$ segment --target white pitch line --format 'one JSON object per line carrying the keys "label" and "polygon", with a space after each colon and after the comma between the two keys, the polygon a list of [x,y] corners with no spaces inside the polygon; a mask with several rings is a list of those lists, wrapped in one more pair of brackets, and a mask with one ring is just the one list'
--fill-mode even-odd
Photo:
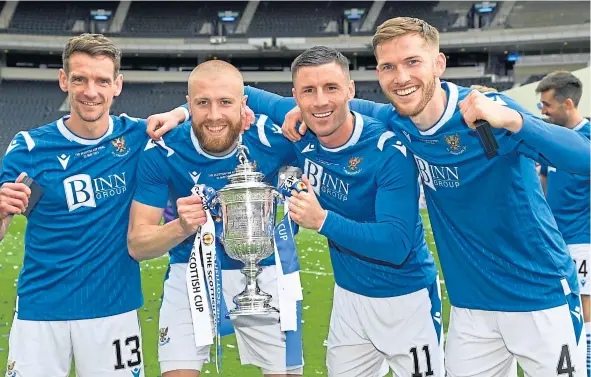
{"label": "white pitch line", "polygon": [[335,274],[328,272],[324,272],[305,270],[300,270],[300,272],[306,274],[310,274],[320,276],[331,276]]}

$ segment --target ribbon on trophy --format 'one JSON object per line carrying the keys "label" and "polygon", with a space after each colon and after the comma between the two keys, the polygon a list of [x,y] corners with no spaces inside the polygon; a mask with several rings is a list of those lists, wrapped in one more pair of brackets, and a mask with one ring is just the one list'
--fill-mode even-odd
{"label": "ribbon on trophy", "polygon": [[222,294],[221,267],[221,259],[217,256],[216,239],[221,232],[221,223],[214,220],[212,216],[219,217],[219,205],[215,205],[216,191],[204,185],[197,185],[191,190],[193,195],[197,195],[201,197],[207,220],[197,232],[192,249],[186,274],[186,281],[191,303],[191,312],[196,346],[200,347],[213,344],[215,338],[215,362],[218,373],[221,368],[222,357],[221,336],[232,332],[229,320],[225,320],[225,314],[227,310]]}
{"label": "ribbon on trophy", "polygon": [[274,238],[277,278],[278,283],[280,320],[281,329],[286,335],[286,367],[303,365],[302,346],[302,335],[301,302],[303,298],[299,272],[300,266],[296,251],[294,237],[299,232],[299,226],[291,220],[288,214],[289,199],[292,190],[299,192],[306,189],[305,184],[292,175],[285,179],[278,189],[279,193],[285,198],[284,205],[284,217],[274,230]]}

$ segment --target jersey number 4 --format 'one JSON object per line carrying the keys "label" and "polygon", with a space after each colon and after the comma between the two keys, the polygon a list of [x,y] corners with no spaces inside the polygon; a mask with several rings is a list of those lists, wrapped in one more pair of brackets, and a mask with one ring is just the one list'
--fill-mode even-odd
{"label": "jersey number 4", "polygon": [[573,377],[575,370],[574,366],[572,364],[569,348],[570,347],[566,344],[562,346],[561,352],[556,370],[558,376],[564,376]]}
{"label": "jersey number 4", "polygon": [[131,353],[132,359],[128,360],[125,365],[122,358],[121,341],[120,339],[115,340],[112,344],[115,349],[116,363],[114,367],[115,371],[116,370],[126,369],[126,366],[132,368],[141,365],[141,356],[140,341],[138,336],[133,336],[125,339],[125,346],[131,349]]}
{"label": "jersey number 4", "polygon": [[[588,274],[587,267],[587,260],[585,259],[583,259],[578,267],[578,272],[581,276],[582,274],[585,279],[587,274]],[[578,261],[576,260],[575,259],[575,263],[578,264]]]}

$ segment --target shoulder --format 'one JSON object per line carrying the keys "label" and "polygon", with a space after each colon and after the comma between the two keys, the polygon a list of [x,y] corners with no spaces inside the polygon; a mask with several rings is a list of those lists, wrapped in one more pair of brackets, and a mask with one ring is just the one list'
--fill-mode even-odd
{"label": "shoulder", "polygon": [[364,123],[363,131],[361,138],[368,149],[368,153],[376,153],[382,158],[406,159],[410,153],[400,140],[398,135],[393,131],[388,128],[385,124],[375,119],[365,116],[361,116],[361,119]]}
{"label": "shoulder", "polygon": [[280,125],[275,124],[266,114],[257,114],[255,117],[255,121],[251,126],[244,134],[243,136],[247,142],[255,142],[267,147],[272,147],[277,144],[282,144],[289,141],[283,136]]}
{"label": "shoulder", "polygon": [[59,133],[57,129],[57,122],[53,122],[27,131],[20,131],[15,135],[7,148],[5,155],[7,155],[13,151],[18,151],[26,153],[32,152],[37,147],[49,141],[52,143],[56,139],[51,140]]}
{"label": "shoulder", "polygon": [[588,139],[591,139],[591,125],[589,121],[587,119],[586,121],[580,128],[576,129],[576,132]]}

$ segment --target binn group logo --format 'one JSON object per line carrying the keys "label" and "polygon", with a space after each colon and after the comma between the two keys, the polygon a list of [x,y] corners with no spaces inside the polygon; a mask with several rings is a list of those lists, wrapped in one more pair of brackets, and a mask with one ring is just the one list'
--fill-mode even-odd
{"label": "binn group logo", "polygon": [[324,171],[324,167],[311,161],[306,158],[304,166],[304,173],[308,178],[312,187],[317,195],[328,195],[345,202],[348,198],[349,190],[349,183],[346,183],[338,177],[336,177]]}
{"label": "binn group logo", "polygon": [[70,212],[82,207],[87,207],[96,208],[98,201],[110,198],[125,193],[127,189],[125,172],[118,174],[113,174],[103,177],[93,178],[86,174],[79,174],[66,178],[63,182],[68,208]]}
{"label": "binn group logo", "polygon": [[457,166],[438,166],[429,164],[429,163],[416,155],[414,156],[419,174],[424,185],[435,191],[439,188],[456,188],[460,186],[460,181],[459,170]]}

